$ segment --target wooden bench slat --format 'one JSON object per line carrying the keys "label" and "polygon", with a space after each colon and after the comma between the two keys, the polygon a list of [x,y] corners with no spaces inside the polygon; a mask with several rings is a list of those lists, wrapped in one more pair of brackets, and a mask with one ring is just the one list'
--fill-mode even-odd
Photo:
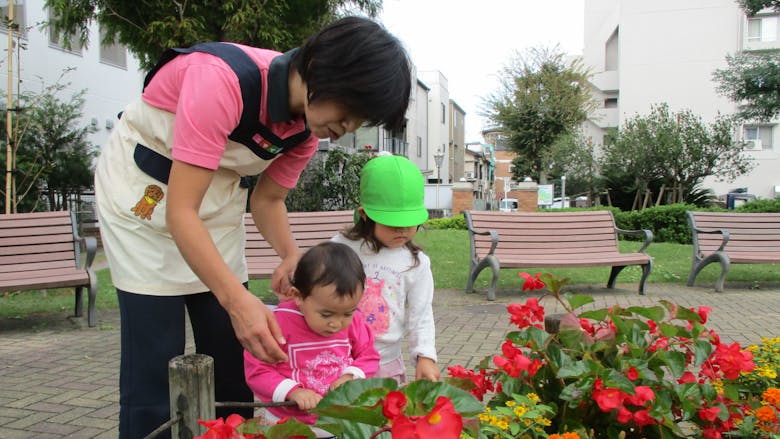
{"label": "wooden bench slat", "polygon": [[0,265],[0,274],[5,273],[15,273],[20,274],[26,272],[33,272],[44,273],[48,270],[55,270],[63,268],[72,269],[76,269],[75,260],[55,260],[53,261],[49,261],[31,262],[20,264]]}
{"label": "wooden bench slat", "polygon": [[0,255],[0,266],[7,265],[23,265],[40,261],[68,261],[72,264],[75,259],[74,251],[64,251],[62,252],[52,252],[40,254],[20,254],[8,256]]}
{"label": "wooden bench slat", "polygon": [[[610,211],[559,212],[541,213],[465,211],[471,245],[470,272],[466,290],[472,292],[475,279],[484,268],[490,267],[493,272],[493,279],[488,291],[488,299],[492,300],[495,296],[495,285],[501,268],[564,267],[611,266],[612,270],[607,287],[613,287],[616,275],[625,265],[642,265],[643,273],[638,292],[643,293],[645,281],[652,267],[652,258],[643,251],[652,239],[651,231],[643,231],[646,236],[645,244],[638,253],[620,253],[614,219]],[[499,238],[494,249],[493,236],[474,233],[491,231]]]}
{"label": "wooden bench slat", "polygon": [[[38,245],[28,245],[26,246],[12,246],[8,247],[0,246],[0,256],[20,255],[40,253]],[[43,244],[48,251],[55,252],[68,251],[73,252],[74,250],[73,241],[69,242],[53,243]]]}
{"label": "wooden bench slat", "polygon": [[[91,263],[95,255],[97,244],[94,237],[82,238],[78,235],[75,215],[68,211],[43,212],[0,215],[0,292],[32,290],[44,288],[86,287],[88,296],[88,326],[96,326],[96,313],[95,306],[97,290],[97,278],[89,265],[78,269],[82,252],[86,253],[86,260]],[[75,297],[75,314],[79,317],[82,313],[82,296],[80,290]]]}
{"label": "wooden bench slat", "polygon": [[[354,211],[349,210],[341,211],[303,212],[290,212],[288,215],[291,231],[300,249],[304,251],[321,242],[329,240],[338,233],[353,225]],[[245,250],[249,279],[269,279],[273,271],[279,264],[281,260],[276,253],[257,230],[250,214],[245,214],[246,237]]]}

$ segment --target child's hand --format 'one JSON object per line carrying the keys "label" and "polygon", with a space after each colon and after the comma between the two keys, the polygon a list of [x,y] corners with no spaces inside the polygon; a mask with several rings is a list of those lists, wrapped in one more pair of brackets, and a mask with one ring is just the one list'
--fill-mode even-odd
{"label": "child's hand", "polygon": [[416,379],[427,379],[431,381],[439,381],[440,373],[439,369],[436,364],[432,359],[423,357],[418,357],[415,376]]}
{"label": "child's hand", "polygon": [[314,409],[322,398],[322,396],[312,390],[301,388],[295,388],[287,397],[287,399],[295,402],[300,410],[309,410]]}
{"label": "child's hand", "polygon": [[335,389],[346,382],[354,379],[354,376],[351,374],[344,374],[336,380],[332,382],[329,388],[329,390],[333,390]]}

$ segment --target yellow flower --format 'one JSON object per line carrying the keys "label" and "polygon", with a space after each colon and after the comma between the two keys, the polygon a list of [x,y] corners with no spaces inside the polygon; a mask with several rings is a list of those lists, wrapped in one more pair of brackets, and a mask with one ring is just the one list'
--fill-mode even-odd
{"label": "yellow flower", "polygon": [[517,406],[513,411],[516,417],[520,418],[524,416],[528,411],[527,407],[523,406]]}
{"label": "yellow flower", "polygon": [[534,420],[534,422],[545,426],[549,426],[551,425],[551,421],[548,419],[544,417],[539,417]]}
{"label": "yellow flower", "polygon": [[527,396],[527,398],[536,403],[538,403],[540,400],[539,396],[535,393],[529,393],[525,396]]}
{"label": "yellow flower", "polygon": [[512,407],[516,405],[516,402],[514,401],[506,401],[505,405],[509,407]]}

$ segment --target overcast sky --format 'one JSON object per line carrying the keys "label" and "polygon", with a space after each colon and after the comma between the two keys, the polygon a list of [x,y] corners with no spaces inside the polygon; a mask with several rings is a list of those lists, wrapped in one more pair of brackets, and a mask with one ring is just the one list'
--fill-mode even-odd
{"label": "overcast sky", "polygon": [[404,43],[418,70],[439,70],[448,80],[450,98],[466,111],[466,142],[483,141],[480,134],[484,121],[478,113],[482,98],[496,89],[497,84],[495,75],[511,58],[514,52],[533,47],[553,47],[559,44],[564,53],[581,55],[583,46],[584,0],[486,0],[468,1],[446,0],[384,0],[380,21]]}

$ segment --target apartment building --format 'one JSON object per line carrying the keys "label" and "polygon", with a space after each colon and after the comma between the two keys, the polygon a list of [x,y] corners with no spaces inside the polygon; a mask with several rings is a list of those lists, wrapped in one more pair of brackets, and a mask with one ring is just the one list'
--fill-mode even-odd
{"label": "apartment building", "polygon": [[[0,37],[6,53],[0,66],[0,86],[4,92],[8,93],[8,62],[11,61],[11,91],[14,96],[21,91],[40,92],[46,87],[57,83],[67,85],[60,95],[63,100],[81,90],[86,90],[83,112],[83,123],[92,125],[98,129],[89,139],[94,145],[101,145],[106,141],[119,113],[127,103],[138,96],[142,88],[143,78],[138,62],[122,45],[107,46],[100,43],[103,33],[97,22],[90,25],[90,43],[88,47],[75,46],[67,50],[58,35],[54,35],[42,25],[49,19],[49,10],[45,8],[43,0],[14,0],[14,22],[19,25],[19,34],[12,35],[13,53],[9,55],[7,51],[9,34],[4,24],[0,25]],[[2,15],[6,16],[9,6],[8,1],[0,2]]]}
{"label": "apartment building", "polygon": [[[586,131],[596,144],[602,144],[606,129],[621,126],[627,119],[639,114],[648,114],[652,104],[667,102],[673,112],[688,109],[710,123],[718,114],[733,114],[736,110],[736,104],[718,93],[712,75],[715,70],[727,67],[726,55],[746,50],[780,48],[780,29],[777,12],[767,11],[754,17],[747,17],[734,0],[658,0],[654,1],[588,0],[585,4],[584,62],[591,69],[595,95],[603,105],[591,115]],[[742,125],[734,136],[745,141],[745,153],[755,160],[756,166],[752,172],[732,182],[719,181],[712,177],[705,179],[704,186],[712,188],[718,196],[743,187],[758,197],[774,197],[780,189],[780,176],[777,171],[780,160],[780,131],[776,120],[769,123]]]}

